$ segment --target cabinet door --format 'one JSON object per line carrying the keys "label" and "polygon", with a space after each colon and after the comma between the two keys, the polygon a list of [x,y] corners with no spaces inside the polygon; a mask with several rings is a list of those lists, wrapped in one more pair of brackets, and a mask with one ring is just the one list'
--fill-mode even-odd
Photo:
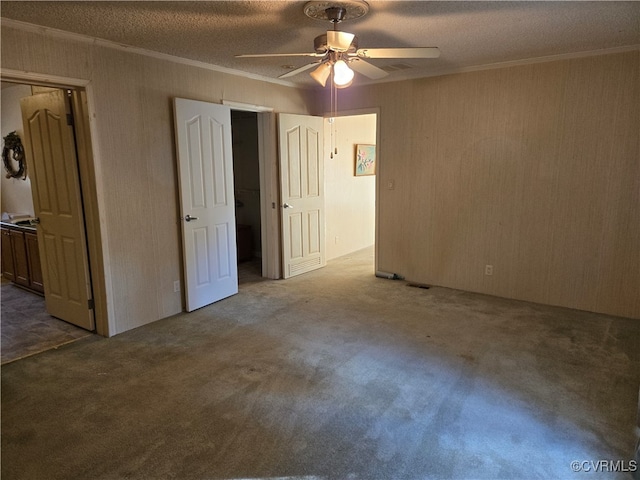
{"label": "cabinet door", "polygon": [[40,259],[37,234],[28,232],[25,232],[25,243],[27,251],[27,255],[29,264],[30,280],[30,287],[37,292],[44,293],[44,288],[42,271]]}
{"label": "cabinet door", "polygon": [[16,230],[10,230],[11,241],[14,260],[15,274],[14,282],[29,288],[29,269],[27,253],[24,236],[23,232]]}
{"label": "cabinet door", "polygon": [[11,281],[15,281],[15,270],[12,250],[10,230],[9,229],[1,228],[1,247],[2,269],[2,274],[4,278]]}

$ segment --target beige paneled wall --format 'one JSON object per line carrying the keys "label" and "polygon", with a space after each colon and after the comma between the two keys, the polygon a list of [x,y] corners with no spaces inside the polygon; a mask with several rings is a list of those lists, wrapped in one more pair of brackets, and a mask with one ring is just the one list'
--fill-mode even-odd
{"label": "beige paneled wall", "polygon": [[[622,53],[364,87],[341,102],[341,109],[380,107],[381,125],[379,215],[379,270],[399,273],[412,281],[640,319],[640,61],[640,52]],[[483,274],[487,264],[494,266],[493,276]],[[383,188],[391,180],[395,185],[394,191]]]}
{"label": "beige paneled wall", "polygon": [[[380,107],[379,185],[394,181],[395,189],[378,191],[379,270],[402,274],[410,280],[550,304],[640,318],[640,112],[640,55],[638,51],[379,85],[351,90],[339,98],[343,110]],[[170,315],[181,310],[181,295],[173,292],[173,281],[181,278],[177,190],[171,100],[175,96],[214,102],[228,100],[274,107],[277,112],[303,113],[325,111],[304,91],[116,50],[2,26],[2,68],[89,80],[94,148],[110,307],[110,334],[115,334]],[[494,266],[493,276],[483,275],[486,263]]]}
{"label": "beige paneled wall", "polygon": [[301,90],[259,81],[246,79],[206,69],[41,34],[2,27],[2,68],[89,80],[89,102],[93,113],[92,128],[100,203],[100,214],[107,267],[107,289],[110,293],[109,334],[115,334],[181,312],[181,294],[173,292],[173,281],[181,279],[181,257],[178,213],[177,175],[173,131],[172,97],[181,97],[218,103],[227,100],[269,106],[280,112],[307,113],[307,93]]}

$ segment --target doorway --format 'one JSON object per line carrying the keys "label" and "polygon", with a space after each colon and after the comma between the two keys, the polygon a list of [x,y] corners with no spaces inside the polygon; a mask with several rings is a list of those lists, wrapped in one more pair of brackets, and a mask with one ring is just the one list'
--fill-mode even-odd
{"label": "doorway", "polygon": [[[2,362],[4,363],[68,343],[92,334],[87,330],[78,328],[68,321],[64,321],[50,315],[46,306],[59,292],[45,287],[45,296],[20,288],[3,276],[2,283]],[[38,255],[38,246],[51,240],[49,232],[43,239],[41,226],[28,225],[29,221],[20,221],[26,226],[14,225],[13,218],[24,216],[31,220],[38,217],[38,207],[34,207],[33,175],[36,160],[27,157],[27,179],[2,179],[2,197],[0,209],[3,213],[4,227],[13,230],[25,228],[25,237],[37,239],[36,248],[30,250],[28,259],[29,271],[36,275],[40,265],[50,269],[52,261],[46,262],[45,257]],[[46,96],[50,94],[66,100],[71,111],[82,122],[82,107],[78,103],[83,93],[64,88],[9,81],[3,77],[2,82],[2,137],[10,131],[17,131],[24,145],[26,141],[20,103],[21,99],[34,99],[36,95]],[[85,138],[76,143],[77,129],[72,127],[70,136],[73,154],[72,166],[77,170],[83,168],[75,160],[86,153],[88,142]],[[50,280],[49,285],[59,282],[70,284],[69,278],[63,273]],[[85,219],[81,209],[78,229],[85,231]],[[87,248],[86,234],[82,233],[80,245],[85,252]],[[75,182],[75,191],[81,192],[80,176],[78,172]],[[44,169],[39,169],[39,176],[46,182],[52,179],[42,173]],[[89,259],[84,254],[84,270],[89,271]],[[91,302],[85,301],[85,308],[91,311]],[[11,260],[10,256],[3,255],[3,261]],[[90,330],[96,331],[92,321]],[[89,298],[93,301],[93,295],[89,294]],[[47,297],[46,290],[52,297]]]}
{"label": "doorway", "polygon": [[262,277],[262,236],[260,168],[259,160],[258,117],[257,112],[231,110],[232,139],[235,203],[237,250],[239,284],[250,282]]}
{"label": "doorway", "polygon": [[[325,118],[325,195],[327,260],[338,258],[375,245],[376,235],[376,216],[377,182],[379,161],[377,153],[378,149],[378,112],[346,112],[334,118]],[[375,152],[373,171],[363,175],[356,168],[359,147]]]}
{"label": "doorway", "polygon": [[[377,219],[377,174],[368,176],[355,176],[355,147],[360,144],[379,145],[379,110],[374,108],[341,113],[334,124],[329,123],[328,114],[324,119],[324,133],[326,206],[327,212],[325,224],[327,260],[339,257],[375,245]],[[277,148],[272,139],[278,135],[276,114],[257,110],[234,110],[232,109],[232,119],[234,158],[234,174],[236,178],[236,196],[243,206],[237,207],[236,214],[239,225],[251,223],[254,252],[254,261],[262,255],[262,269],[259,273],[256,266],[253,271],[267,278],[276,279],[282,278],[281,264],[282,244],[279,233],[281,200]],[[239,163],[235,157],[236,149],[249,151]],[[330,158],[329,151],[336,148],[339,153]],[[376,268],[377,254],[371,263]],[[250,204],[247,209],[247,197]]]}

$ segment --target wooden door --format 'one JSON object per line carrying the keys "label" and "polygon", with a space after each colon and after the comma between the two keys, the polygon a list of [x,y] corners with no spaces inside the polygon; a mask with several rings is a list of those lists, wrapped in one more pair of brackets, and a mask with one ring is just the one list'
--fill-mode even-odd
{"label": "wooden door", "polygon": [[288,278],[325,266],[324,181],[323,134],[323,119],[319,117],[285,114],[279,114],[279,132],[282,226],[283,260],[283,277]]}
{"label": "wooden door", "polygon": [[175,123],[177,147],[182,231],[186,310],[191,311],[235,294],[238,290],[237,257],[231,126],[230,107],[204,102],[176,98],[174,102],[175,110]]}
{"label": "wooden door", "polygon": [[40,221],[37,230],[40,257],[42,262],[46,309],[49,314],[89,330],[94,330],[95,326],[92,304],[92,298],[80,187],[74,137],[69,104],[65,91],[58,90],[21,99],[25,148],[31,182],[35,213]]}

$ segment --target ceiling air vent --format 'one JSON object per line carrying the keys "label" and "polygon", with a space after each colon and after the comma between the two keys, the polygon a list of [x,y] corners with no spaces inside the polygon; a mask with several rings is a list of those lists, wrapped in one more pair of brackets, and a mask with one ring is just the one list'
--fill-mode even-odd
{"label": "ceiling air vent", "polygon": [[413,68],[413,66],[409,64],[405,63],[395,63],[397,64],[388,65],[380,67],[383,71],[384,70],[388,72],[392,72],[409,69]]}

